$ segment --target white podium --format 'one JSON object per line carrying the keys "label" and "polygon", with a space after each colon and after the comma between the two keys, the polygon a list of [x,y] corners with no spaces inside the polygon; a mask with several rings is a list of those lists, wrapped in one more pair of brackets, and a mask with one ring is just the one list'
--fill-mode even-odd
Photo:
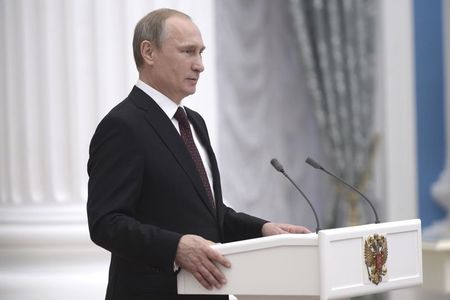
{"label": "white podium", "polygon": [[[191,274],[182,269],[178,275],[178,294],[233,294],[239,299],[302,299],[345,299],[350,297],[377,293],[422,284],[422,252],[420,219],[323,230],[316,234],[287,234],[247,240],[212,246],[229,259],[232,265],[231,269],[221,268],[229,282],[220,289],[207,290],[201,286]],[[370,280],[369,273],[374,281],[380,281],[376,284]]]}

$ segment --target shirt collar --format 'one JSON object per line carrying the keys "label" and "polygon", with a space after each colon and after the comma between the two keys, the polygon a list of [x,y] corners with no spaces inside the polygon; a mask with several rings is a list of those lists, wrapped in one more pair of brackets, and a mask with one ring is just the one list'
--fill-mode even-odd
{"label": "shirt collar", "polygon": [[140,88],[143,91],[155,101],[158,105],[165,113],[168,116],[169,120],[173,118],[179,106],[174,102],[160,92],[144,82],[140,80],[138,80],[137,84],[136,82],[136,87]]}

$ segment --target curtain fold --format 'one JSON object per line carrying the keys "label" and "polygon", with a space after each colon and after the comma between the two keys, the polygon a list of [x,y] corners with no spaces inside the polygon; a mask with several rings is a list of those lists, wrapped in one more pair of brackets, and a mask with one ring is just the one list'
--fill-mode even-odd
{"label": "curtain fold", "polygon": [[[351,184],[365,192],[368,188],[373,158],[377,141],[374,129],[374,106],[376,70],[375,62],[376,52],[375,42],[377,6],[375,0],[290,0],[290,8],[300,57],[306,72],[307,87],[314,106],[315,116],[320,129],[321,140],[331,170]],[[360,201],[354,194],[348,193],[342,194],[339,187],[337,199],[345,199],[350,208],[350,214],[344,223],[361,223],[356,211]],[[333,225],[337,225],[339,214],[343,212],[336,206]]]}

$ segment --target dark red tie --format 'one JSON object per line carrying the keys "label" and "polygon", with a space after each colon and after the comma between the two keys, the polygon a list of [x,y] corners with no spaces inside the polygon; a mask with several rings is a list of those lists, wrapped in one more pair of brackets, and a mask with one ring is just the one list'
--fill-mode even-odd
{"label": "dark red tie", "polygon": [[195,164],[196,168],[198,172],[209,200],[213,208],[215,207],[215,203],[205,168],[198,150],[195,144],[187,116],[183,108],[179,107],[178,108],[174,116],[179,124],[180,134]]}

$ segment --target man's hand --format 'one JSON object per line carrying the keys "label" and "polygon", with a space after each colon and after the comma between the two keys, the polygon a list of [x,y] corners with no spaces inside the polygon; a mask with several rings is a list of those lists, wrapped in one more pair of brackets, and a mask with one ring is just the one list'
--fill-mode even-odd
{"label": "man's hand", "polygon": [[262,235],[265,236],[290,233],[310,233],[311,231],[305,227],[296,225],[286,224],[275,223],[269,222],[270,223],[265,223],[262,228]]}
{"label": "man's hand", "polygon": [[218,263],[228,268],[231,267],[231,263],[224,257],[209,246],[214,244],[214,243],[199,236],[193,235],[183,235],[179,242],[176,254],[175,262],[182,268],[193,274],[193,275],[206,289],[212,289],[213,287],[220,288],[226,283],[226,279],[224,275],[214,263]]}

